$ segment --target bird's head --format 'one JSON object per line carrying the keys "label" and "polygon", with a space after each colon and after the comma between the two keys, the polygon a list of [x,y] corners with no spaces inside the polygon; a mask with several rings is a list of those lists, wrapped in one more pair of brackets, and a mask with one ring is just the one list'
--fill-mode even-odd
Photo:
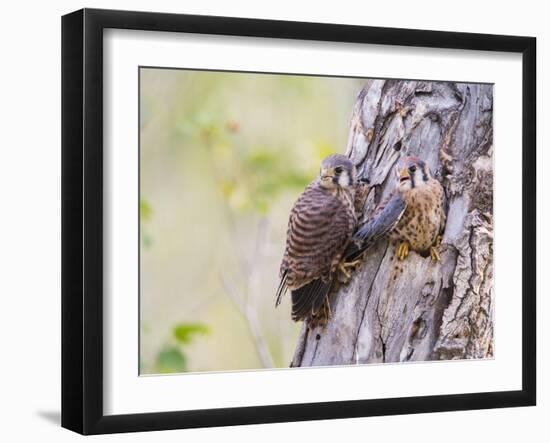
{"label": "bird's head", "polygon": [[408,156],[400,159],[397,164],[396,171],[397,188],[399,192],[405,192],[409,190],[426,186],[428,181],[431,177],[431,173],[425,162],[417,157],[412,156]]}
{"label": "bird's head", "polygon": [[346,188],[351,187],[355,185],[357,173],[356,168],[352,161],[344,155],[338,154],[333,154],[324,158],[321,163],[320,176],[320,183],[325,189]]}

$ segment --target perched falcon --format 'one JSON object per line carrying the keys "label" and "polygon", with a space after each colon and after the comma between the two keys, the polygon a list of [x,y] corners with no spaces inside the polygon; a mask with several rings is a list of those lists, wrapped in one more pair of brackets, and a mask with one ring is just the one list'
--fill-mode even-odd
{"label": "perched falcon", "polygon": [[312,328],[318,325],[324,325],[330,316],[330,306],[328,298],[340,271],[349,277],[345,263],[341,262],[342,256],[351,239],[357,223],[357,207],[361,206],[357,199],[364,183],[357,181],[357,174],[355,166],[348,157],[338,154],[333,154],[322,160],[320,174],[313,182],[309,184],[294,204],[290,214],[287,233],[286,246],[280,269],[280,283],[277,292],[276,306],[280,303],[282,295],[289,289],[291,290],[292,310],[292,319],[296,321],[308,320],[308,326]]}
{"label": "perched falcon", "polygon": [[360,255],[380,238],[388,234],[390,238],[398,243],[396,252],[399,259],[404,260],[411,250],[421,253],[429,253],[434,261],[440,260],[438,249],[445,226],[446,219],[445,194],[442,186],[432,175],[426,163],[417,157],[410,156],[399,159],[396,169],[396,188],[385,202],[381,204],[375,213],[375,217],[359,228],[345,254],[347,259],[353,259]]}

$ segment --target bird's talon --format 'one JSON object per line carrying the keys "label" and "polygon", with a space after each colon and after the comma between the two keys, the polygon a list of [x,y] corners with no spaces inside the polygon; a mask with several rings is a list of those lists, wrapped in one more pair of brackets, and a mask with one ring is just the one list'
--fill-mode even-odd
{"label": "bird's talon", "polygon": [[406,241],[404,241],[399,244],[397,252],[397,256],[399,260],[403,260],[408,256],[409,252],[409,243]]}
{"label": "bird's talon", "polygon": [[353,270],[362,263],[362,261],[361,259],[357,259],[351,262],[348,262],[344,263],[344,266],[347,268],[352,268]]}
{"label": "bird's talon", "polygon": [[438,251],[437,246],[432,246],[430,249],[430,253],[432,260],[437,261],[441,261],[440,256]]}
{"label": "bird's talon", "polygon": [[362,263],[362,259],[357,259],[351,262],[340,262],[338,266],[338,268],[343,275],[343,278],[339,281],[341,281],[341,283],[347,284],[350,280],[352,276],[349,270],[354,271],[357,266]]}
{"label": "bird's talon", "polygon": [[346,263],[340,263],[338,266],[339,269],[346,278],[347,279],[349,280],[351,277],[351,275],[346,268]]}

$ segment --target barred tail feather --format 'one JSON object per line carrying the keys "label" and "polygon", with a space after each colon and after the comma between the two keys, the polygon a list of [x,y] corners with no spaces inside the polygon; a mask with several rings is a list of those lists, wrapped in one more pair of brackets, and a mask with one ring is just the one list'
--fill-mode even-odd
{"label": "barred tail feather", "polygon": [[326,296],[324,300],[316,314],[312,314],[307,321],[307,325],[309,330],[313,330],[318,327],[324,328],[327,325],[331,315],[329,296]]}
{"label": "barred tail feather", "polygon": [[325,303],[331,290],[331,283],[326,283],[320,278],[310,282],[302,287],[292,291],[292,320],[297,321],[304,320],[316,315],[323,310],[326,309]]}
{"label": "barred tail feather", "polygon": [[276,301],[275,306],[277,306],[281,303],[282,297],[286,292],[287,288],[286,284],[287,276],[288,271],[286,269],[281,277],[281,278],[276,294]]}

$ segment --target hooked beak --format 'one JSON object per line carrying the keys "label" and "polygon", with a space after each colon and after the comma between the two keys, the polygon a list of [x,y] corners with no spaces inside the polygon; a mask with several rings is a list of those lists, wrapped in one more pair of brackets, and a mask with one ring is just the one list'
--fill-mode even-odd
{"label": "hooked beak", "polygon": [[332,180],[334,177],[334,168],[325,168],[321,170],[321,179],[324,180]]}
{"label": "hooked beak", "polygon": [[402,183],[407,180],[410,180],[411,178],[409,172],[407,168],[404,168],[399,171],[399,182]]}

